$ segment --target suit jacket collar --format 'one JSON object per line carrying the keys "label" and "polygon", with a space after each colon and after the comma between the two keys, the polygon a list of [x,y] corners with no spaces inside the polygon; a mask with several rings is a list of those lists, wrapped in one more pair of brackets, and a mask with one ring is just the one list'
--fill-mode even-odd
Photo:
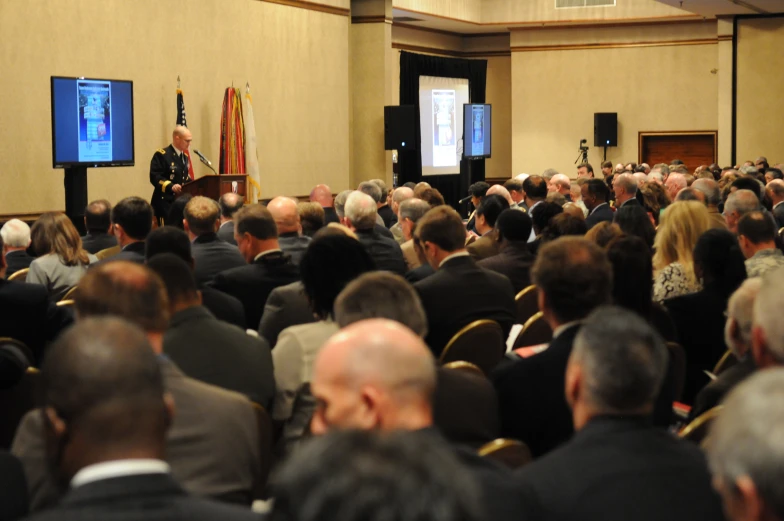
{"label": "suit jacket collar", "polygon": [[97,503],[112,504],[119,500],[135,497],[146,498],[177,495],[185,495],[184,491],[169,474],[141,474],[114,478],[92,482],[69,491],[62,500],[62,504],[74,507],[81,505],[93,505]]}
{"label": "suit jacket collar", "polygon": [[126,252],[135,252],[139,253],[144,254],[145,250],[145,241],[138,241],[129,244],[123,247],[121,251]]}
{"label": "suit jacket collar", "polygon": [[594,214],[597,211],[604,206],[606,206],[608,210],[609,208],[609,204],[607,202],[601,203],[592,209],[589,214],[590,215]]}
{"label": "suit jacket collar", "polygon": [[645,430],[652,427],[652,416],[648,415],[599,415],[590,419],[586,425],[575,434],[574,438],[574,442],[582,441],[586,439],[603,438],[610,434],[636,430]]}
{"label": "suit jacket collar", "polygon": [[254,260],[251,264],[256,265],[270,266],[274,266],[283,265],[288,263],[290,257],[281,251],[273,251]]}
{"label": "suit jacket collar", "polygon": [[300,236],[298,232],[289,232],[285,233],[279,234],[279,239],[284,238],[300,238]]}
{"label": "suit jacket collar", "polygon": [[531,253],[528,247],[528,243],[524,240],[522,241],[504,241],[501,246],[500,253],[516,258],[527,258],[534,259],[534,257]]}
{"label": "suit jacket collar", "polygon": [[458,256],[447,260],[439,266],[439,270],[445,269],[449,269],[463,267],[476,267],[476,262],[469,256]]}
{"label": "suit jacket collar", "polygon": [[180,311],[176,313],[171,317],[170,324],[171,328],[196,320],[214,320],[215,318],[213,314],[208,309],[201,305],[197,305]]}
{"label": "suit jacket collar", "polygon": [[193,241],[194,244],[203,244],[215,242],[223,242],[218,237],[216,233],[212,232],[203,234],[195,238]]}
{"label": "suit jacket collar", "polygon": [[28,255],[26,251],[24,250],[13,250],[15,251],[11,251],[6,254],[6,258],[11,257],[27,257]]}

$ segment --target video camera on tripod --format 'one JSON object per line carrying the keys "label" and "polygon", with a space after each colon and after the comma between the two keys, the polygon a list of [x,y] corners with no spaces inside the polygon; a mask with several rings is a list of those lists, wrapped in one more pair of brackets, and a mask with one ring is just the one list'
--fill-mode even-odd
{"label": "video camera on tripod", "polygon": [[589,148],[587,145],[587,139],[581,139],[579,146],[579,154],[574,164],[582,164],[588,162],[588,152]]}

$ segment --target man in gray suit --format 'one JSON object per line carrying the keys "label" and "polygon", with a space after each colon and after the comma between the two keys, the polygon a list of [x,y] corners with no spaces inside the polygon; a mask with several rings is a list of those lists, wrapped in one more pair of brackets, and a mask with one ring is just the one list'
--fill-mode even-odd
{"label": "man in gray suit", "polygon": [[217,235],[216,231],[218,226],[219,212],[219,207],[213,200],[200,196],[191,199],[185,207],[183,225],[192,242],[192,253],[195,263],[194,274],[199,285],[207,284],[220,272],[247,264],[237,247],[222,241]]}
{"label": "man in gray suit", "polygon": [[265,304],[258,331],[260,336],[267,340],[271,348],[275,347],[279,334],[288,327],[315,322],[317,321],[311,307],[307,297],[304,292],[304,286],[301,280],[293,283],[275,288],[270,294]]}
{"label": "man in gray suit", "polygon": [[[125,261],[116,261],[93,268],[80,280],[80,288],[75,305],[77,317],[80,321],[92,316],[120,316],[142,328],[153,351],[157,355],[163,376],[164,387],[178,406],[166,438],[166,458],[174,478],[191,494],[233,502],[250,504],[255,489],[261,480],[260,441],[257,419],[250,401],[242,395],[199,382],[185,376],[173,362],[163,355],[163,336],[170,319],[165,288],[159,277],[145,266]],[[42,414],[36,410],[27,414],[21,422],[12,445],[12,451],[21,461],[24,467],[30,493],[32,512],[50,506],[59,500],[62,491],[57,487],[51,466],[47,464]]]}
{"label": "man in gray suit", "polygon": [[267,208],[272,215],[278,230],[278,240],[280,247],[284,253],[290,256],[292,263],[298,266],[312,238],[302,235],[302,229],[296,201],[287,197],[276,197],[268,203]]}
{"label": "man in gray suit", "polygon": [[235,213],[244,206],[244,199],[238,194],[231,192],[223,195],[219,198],[220,216],[220,225],[217,234],[220,239],[235,246],[237,245],[234,236],[234,222],[233,218]]}

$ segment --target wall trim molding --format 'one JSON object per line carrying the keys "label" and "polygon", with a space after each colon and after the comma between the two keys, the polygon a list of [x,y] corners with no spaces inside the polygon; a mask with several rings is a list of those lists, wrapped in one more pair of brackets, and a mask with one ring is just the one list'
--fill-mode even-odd
{"label": "wall trim molding", "polygon": [[385,23],[392,24],[393,22],[391,18],[381,15],[376,16],[351,16],[351,24],[358,24],[381,23]]}
{"label": "wall trim molding", "polygon": [[499,32],[477,33],[462,33],[446,30],[419,26],[409,23],[394,22],[392,26],[408,29],[445,35],[448,36],[464,38],[477,38],[488,37],[509,36],[510,32]]}
{"label": "wall trim molding", "polygon": [[511,52],[530,52],[562,50],[583,50],[606,49],[634,48],[649,47],[681,46],[702,45],[713,45],[718,44],[718,38],[707,38],[703,39],[679,40],[632,42],[585,43],[575,44],[561,44],[530,46],[511,46]]}
{"label": "wall trim molding", "polygon": [[281,5],[319,12],[323,13],[349,17],[350,15],[350,9],[331,6],[317,3],[305,0],[258,0],[262,2]]}
{"label": "wall trim molding", "polygon": [[400,50],[451,57],[462,58],[478,58],[501,57],[507,57],[511,56],[510,50],[488,51],[459,51],[414,45],[397,42],[392,42],[392,48]]}
{"label": "wall trim molding", "polygon": [[[41,212],[20,213],[4,214],[0,214],[0,222],[6,222],[12,219],[18,219],[23,221],[28,222],[36,221],[46,211],[39,211]],[[64,214],[64,210],[58,210],[52,210],[50,211],[63,212]]]}
{"label": "wall trim molding", "polygon": [[734,37],[733,35],[719,35],[717,38],[719,42],[726,41],[732,42]]}

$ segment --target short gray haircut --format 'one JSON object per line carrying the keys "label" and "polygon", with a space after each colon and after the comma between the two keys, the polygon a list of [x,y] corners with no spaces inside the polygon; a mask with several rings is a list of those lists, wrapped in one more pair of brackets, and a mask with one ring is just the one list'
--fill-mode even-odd
{"label": "short gray haircut", "polygon": [[754,302],[753,315],[753,325],[762,329],[764,334],[768,351],[775,359],[784,363],[784,320],[781,320],[780,313],[784,306],[784,268],[780,268],[765,273],[762,279],[762,285]]}
{"label": "short gray haircut", "polygon": [[392,198],[393,202],[399,204],[406,200],[414,197],[414,192],[411,188],[405,187],[400,187],[394,190]]}
{"label": "short gray haircut", "polygon": [[663,174],[659,171],[655,170],[652,170],[647,176],[648,183],[649,182],[657,182],[662,183],[664,179],[664,178]]}
{"label": "short gray haircut", "polygon": [[349,219],[352,225],[357,229],[372,229],[376,223],[377,210],[376,203],[371,196],[359,191],[355,191],[349,195],[345,205],[345,218]]}
{"label": "short gray haircut", "polygon": [[334,200],[333,204],[336,212],[339,218],[345,217],[345,205],[349,195],[354,191],[351,190],[344,190],[337,195]]}
{"label": "short gray haircut", "polygon": [[658,394],[667,371],[669,356],[664,342],[657,332],[642,318],[635,313],[616,306],[604,306],[598,308],[587,318],[577,334],[569,364],[576,364],[581,367],[588,395],[586,399],[599,413],[612,414],[636,411],[645,407],[652,406]]}
{"label": "short gray haircut", "polygon": [[619,175],[615,178],[614,183],[619,185],[624,188],[625,192],[631,195],[635,195],[638,189],[638,185],[636,180],[631,173],[624,173]]}
{"label": "short gray haircut", "polygon": [[756,195],[753,191],[745,189],[740,189],[730,194],[725,204],[724,212],[728,214],[733,212],[737,212],[741,216],[760,209],[760,202]]}
{"label": "short gray haircut", "polygon": [[702,202],[702,201],[697,194],[698,190],[688,187],[679,190],[675,198],[675,201],[695,201]]}
{"label": "short gray haircut", "polygon": [[408,219],[415,223],[431,209],[429,203],[421,199],[415,198],[405,200],[401,203],[399,212],[400,220]]}
{"label": "short gray haircut", "polygon": [[774,368],[763,371],[757,371],[733,390],[723,403],[723,409],[711,427],[707,447],[708,462],[714,477],[719,479],[725,489],[732,490],[740,477],[748,477],[753,483],[766,508],[773,512],[775,517],[784,519],[784,495],[781,484],[784,477],[784,409],[781,405],[784,400],[784,368]]}
{"label": "short gray haircut", "polygon": [[382,190],[375,182],[371,181],[366,181],[361,183],[358,187],[358,191],[366,194],[372,198],[374,202],[378,203],[382,201]]}
{"label": "short gray haircut", "polygon": [[386,201],[389,193],[389,189],[384,181],[380,179],[373,179],[369,181],[376,184],[381,191],[380,201]]}
{"label": "short gray haircut", "polygon": [[694,182],[690,187],[701,192],[705,195],[706,204],[713,206],[719,205],[721,201],[721,192],[718,184],[715,180],[704,178],[694,180]]}
{"label": "short gray haircut", "polygon": [[[737,327],[737,334],[736,339],[747,347],[751,347],[752,337],[753,313],[755,300],[762,286],[762,280],[759,276],[745,280],[737,290],[733,293],[728,301],[727,308],[727,321],[734,320]],[[735,352],[734,345],[731,338],[725,338],[725,342],[733,351],[736,357],[740,358],[747,353],[741,353]],[[729,332],[725,330],[725,336]]]}
{"label": "short gray haircut", "polygon": [[741,166],[739,170],[741,174],[750,175],[757,175],[759,171],[758,171],[757,167],[753,166]]}
{"label": "short gray haircut", "polygon": [[559,174],[558,170],[552,168],[548,168],[542,173],[542,177],[548,182],[550,182],[553,176],[557,175]]}
{"label": "short gray haircut", "polygon": [[21,248],[27,248],[30,243],[31,231],[29,226],[24,222],[18,219],[11,219],[0,228],[0,235],[6,247]]}
{"label": "short gray haircut", "polygon": [[661,175],[669,175],[670,171],[669,165],[665,163],[661,163],[654,165],[654,166],[652,170],[653,171],[657,170],[663,174]]}

